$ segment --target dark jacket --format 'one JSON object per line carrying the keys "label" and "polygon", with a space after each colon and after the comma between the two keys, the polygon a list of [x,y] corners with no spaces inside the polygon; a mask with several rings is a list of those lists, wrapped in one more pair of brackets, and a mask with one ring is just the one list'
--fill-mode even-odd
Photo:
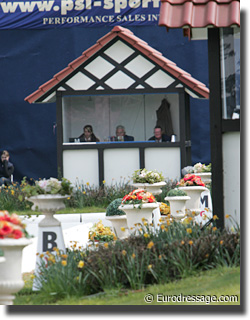
{"label": "dark jacket", "polygon": [[91,140],[90,141],[86,141],[85,138],[84,132],[79,138],[80,140],[80,142],[100,142],[100,141],[92,132],[91,136]]}
{"label": "dark jacket", "polygon": [[134,141],[134,137],[132,136],[125,135],[124,137],[124,141]]}
{"label": "dark jacket", "polygon": [[0,161],[0,177],[10,178],[14,171],[14,167],[12,163],[6,160],[3,161],[3,163],[1,159]]}
{"label": "dark jacket", "polygon": [[[171,137],[165,134],[162,134],[162,142],[164,142],[171,141]],[[148,140],[155,140],[156,142],[156,140],[155,136],[153,136]]]}

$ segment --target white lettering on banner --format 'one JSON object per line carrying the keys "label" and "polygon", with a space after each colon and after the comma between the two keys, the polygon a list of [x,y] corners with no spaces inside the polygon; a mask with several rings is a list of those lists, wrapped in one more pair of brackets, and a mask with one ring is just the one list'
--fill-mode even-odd
{"label": "white lettering on banner", "polygon": [[92,3],[94,7],[101,7],[106,10],[114,9],[114,13],[120,13],[123,9],[130,8],[137,8],[141,6],[143,8],[148,8],[151,2],[154,8],[160,8],[160,0],[104,0],[102,5],[102,1],[92,0],[61,0],[61,2],[58,1],[54,7],[55,1],[32,1],[0,2],[0,8],[3,13],[15,13],[18,9],[22,12],[32,12],[36,9],[42,12],[44,11],[48,12],[53,10],[54,11],[58,11],[61,9],[61,15],[67,15],[67,13],[74,10],[79,11],[86,9],[88,10],[92,9]]}

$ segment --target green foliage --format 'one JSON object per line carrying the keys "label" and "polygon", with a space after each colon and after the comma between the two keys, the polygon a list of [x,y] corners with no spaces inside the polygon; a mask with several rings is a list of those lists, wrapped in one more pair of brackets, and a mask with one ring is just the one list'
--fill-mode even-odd
{"label": "green foliage", "polygon": [[168,197],[183,196],[187,196],[187,193],[184,191],[177,188],[175,189],[171,189],[167,194]]}
{"label": "green foliage", "polygon": [[[233,233],[225,230],[221,231],[214,226],[201,230],[198,225],[174,222],[169,224],[165,221],[157,232],[152,232],[150,224],[142,228],[140,234],[128,238],[124,240],[119,240],[95,247],[84,249],[68,249],[66,259],[56,255],[54,260],[47,258],[48,265],[41,263],[37,278],[41,286],[41,294],[49,296],[53,295],[54,300],[71,295],[79,296],[96,294],[109,289],[141,289],[152,284],[166,283],[192,275],[198,271],[212,269],[219,266],[240,266],[240,231]],[[62,263],[64,259],[66,263]]]}
{"label": "green foliage", "polygon": [[113,216],[117,215],[122,216],[120,215],[125,215],[125,212],[117,208],[121,205],[122,198],[118,198],[118,199],[113,200],[108,206],[106,210],[106,216]]}
{"label": "green foliage", "polygon": [[25,196],[22,191],[22,187],[17,183],[13,183],[12,185],[3,187],[0,187],[0,208],[1,210],[14,211],[22,211],[29,210],[31,207],[31,203],[25,200]]}
{"label": "green foliage", "polygon": [[71,198],[66,201],[66,206],[75,208],[88,207],[94,206],[107,208],[110,203],[114,200],[118,198],[123,198],[124,195],[130,192],[132,188],[129,183],[124,180],[126,179],[121,179],[119,183],[115,183],[108,185],[104,182],[103,186],[92,186],[88,183],[84,184],[78,182],[75,187],[75,191],[72,195]]}

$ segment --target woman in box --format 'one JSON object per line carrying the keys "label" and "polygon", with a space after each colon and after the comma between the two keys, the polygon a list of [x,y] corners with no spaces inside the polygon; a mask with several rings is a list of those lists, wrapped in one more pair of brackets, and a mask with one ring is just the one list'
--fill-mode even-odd
{"label": "woman in box", "polygon": [[91,125],[85,125],[83,129],[84,133],[80,136],[79,135],[80,142],[100,142],[100,141],[95,135],[93,132],[93,129]]}

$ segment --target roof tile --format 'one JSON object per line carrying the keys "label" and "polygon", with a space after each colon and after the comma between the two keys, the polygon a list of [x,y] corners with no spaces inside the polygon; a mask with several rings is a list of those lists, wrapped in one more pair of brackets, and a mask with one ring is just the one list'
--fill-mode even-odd
{"label": "roof tile", "polygon": [[185,27],[196,28],[202,28],[210,26],[217,27],[221,27],[240,26],[240,0],[161,0],[159,23],[160,26],[165,26],[168,28],[181,28]]}
{"label": "roof tile", "polygon": [[[82,53],[80,57],[69,63],[67,67],[61,71],[55,74],[53,78],[44,84],[39,87],[39,89],[24,99],[30,103],[36,102],[40,98],[49,90],[50,90],[55,86],[60,84],[60,82],[68,76],[90,57],[94,54],[98,52],[103,46],[116,37],[118,37],[129,43],[136,49],[146,56],[148,57],[148,59],[154,62],[165,70],[170,74],[181,81],[190,88],[195,91],[199,94],[208,99],[209,93],[209,89],[203,84],[199,81],[193,78],[185,71],[176,66],[176,64],[163,56],[162,57],[162,53],[149,46],[146,42],[137,37],[129,30],[120,26],[116,26],[106,35],[97,41],[97,43]],[[182,0],[178,0],[184,3],[189,1]]]}

